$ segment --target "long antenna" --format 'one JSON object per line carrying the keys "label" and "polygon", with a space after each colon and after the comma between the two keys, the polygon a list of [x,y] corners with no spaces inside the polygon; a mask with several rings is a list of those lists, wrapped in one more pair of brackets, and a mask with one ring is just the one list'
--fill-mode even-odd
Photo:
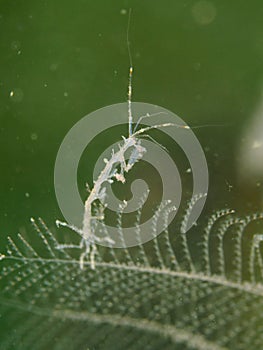
{"label": "long antenna", "polygon": [[131,15],[131,7],[129,10],[128,24],[127,27],[127,44],[129,59],[130,65],[129,72],[128,91],[128,124],[129,138],[132,134],[132,125],[133,121],[132,114],[131,102],[132,96],[132,78],[133,72],[132,57],[130,47],[129,34]]}

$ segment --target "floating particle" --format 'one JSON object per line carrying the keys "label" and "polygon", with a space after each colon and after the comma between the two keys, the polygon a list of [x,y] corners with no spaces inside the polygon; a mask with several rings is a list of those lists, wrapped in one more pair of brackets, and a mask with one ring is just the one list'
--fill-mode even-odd
{"label": "floating particle", "polygon": [[64,97],[68,97],[68,92],[64,92],[63,96],[64,94]]}
{"label": "floating particle", "polygon": [[195,71],[199,71],[201,67],[201,63],[199,62],[195,62],[194,65],[194,69]]}
{"label": "floating particle", "polygon": [[127,10],[125,9],[121,9],[120,12],[121,15],[126,15],[127,14]]}
{"label": "floating particle", "polygon": [[18,41],[13,41],[11,44],[11,49],[15,51],[16,51],[20,50],[21,46],[21,43]]}
{"label": "floating particle", "polygon": [[192,14],[194,19],[198,24],[203,25],[207,25],[211,23],[215,19],[217,12],[217,11],[213,3],[209,1],[203,0],[201,0],[194,4],[192,8]]}
{"label": "floating particle", "polygon": [[52,63],[49,68],[51,72],[52,71],[53,72],[57,70],[58,66],[58,64],[56,63]]}
{"label": "floating particle", "polygon": [[35,141],[39,138],[38,137],[37,133],[31,133],[31,135],[30,136],[31,140]]}
{"label": "floating particle", "polygon": [[30,196],[30,195],[27,191],[25,194],[26,199],[27,198],[31,197]]}
{"label": "floating particle", "polygon": [[197,94],[196,96],[195,94],[195,100],[197,101],[201,100],[202,96],[201,94]]}
{"label": "floating particle", "polygon": [[12,101],[18,103],[16,102],[20,102],[22,101],[24,97],[24,93],[23,93],[22,89],[18,88],[16,88],[12,90],[9,95],[10,95],[10,97]]}

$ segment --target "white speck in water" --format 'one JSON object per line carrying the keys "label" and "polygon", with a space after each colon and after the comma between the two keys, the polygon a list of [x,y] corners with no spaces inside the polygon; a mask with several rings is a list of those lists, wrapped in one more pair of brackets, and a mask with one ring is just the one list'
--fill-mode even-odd
{"label": "white speck in water", "polygon": [[21,43],[18,41],[13,41],[11,44],[11,49],[15,51],[16,51],[20,50],[21,46]]}
{"label": "white speck in water", "polygon": [[30,195],[27,191],[25,194],[26,199],[27,198],[31,197],[30,196]]}
{"label": "white speck in water", "polygon": [[195,62],[194,65],[194,69],[195,71],[199,71],[201,67],[201,66],[200,62]]}
{"label": "white speck in water", "polygon": [[24,93],[23,93],[22,89],[18,88],[16,88],[11,91],[10,91],[9,95],[12,101],[18,103],[16,102],[20,102],[22,101],[24,97]]}
{"label": "white speck in water", "polygon": [[54,72],[55,71],[57,70],[58,66],[58,64],[56,63],[52,63],[49,67],[50,71]]}
{"label": "white speck in water", "polygon": [[198,24],[203,25],[207,25],[214,21],[215,18],[217,14],[217,12],[216,8],[212,2],[204,0],[202,0],[195,3],[192,8],[192,14],[194,19]]}
{"label": "white speck in water", "polygon": [[127,10],[125,9],[121,9],[120,12],[121,15],[126,15],[127,14]]}
{"label": "white speck in water", "polygon": [[63,97],[68,97],[68,92],[65,91],[63,95],[65,96]]}
{"label": "white speck in water", "polygon": [[31,133],[30,137],[32,141],[36,141],[38,138],[38,137],[37,133]]}
{"label": "white speck in water", "polygon": [[186,173],[191,173],[192,171],[191,167],[190,169],[189,167],[186,171]]}
{"label": "white speck in water", "polygon": [[44,83],[44,87],[47,88],[48,86],[48,84],[46,83]]}
{"label": "white speck in water", "polygon": [[200,99],[201,101],[202,95],[201,94],[197,94],[196,96],[195,94],[195,100],[199,101]]}

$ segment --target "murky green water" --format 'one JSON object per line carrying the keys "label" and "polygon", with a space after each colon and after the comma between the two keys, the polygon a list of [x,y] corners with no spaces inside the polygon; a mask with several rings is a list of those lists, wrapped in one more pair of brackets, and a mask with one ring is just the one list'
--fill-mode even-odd
{"label": "murky green water", "polygon": [[[262,209],[262,190],[263,168],[257,166],[262,159],[263,128],[262,124],[263,32],[262,22],[263,8],[261,1],[246,2],[210,1],[103,1],[28,1],[0,1],[0,157],[1,161],[0,186],[1,205],[0,218],[0,241],[3,248],[7,235],[28,229],[30,217],[41,217],[52,227],[56,218],[62,218],[55,196],[53,180],[54,164],[59,146],[69,129],[84,116],[93,111],[105,106],[125,101],[126,97],[129,62],[127,51],[126,34],[129,7],[132,7],[130,35],[134,69],[133,90],[133,100],[162,106],[177,114],[191,126],[214,125],[194,130],[206,154],[209,170],[210,182],[209,193],[204,218],[212,211],[225,207],[235,208],[240,214]],[[249,163],[254,156],[257,161]],[[81,179],[86,178],[82,172]]]}
{"label": "murky green water", "polygon": [[[178,114],[190,125],[215,124],[228,124],[223,127],[206,128],[195,131],[206,153],[210,170],[210,206],[217,209],[224,204],[247,206],[247,198],[253,207],[258,205],[260,189],[252,191],[253,195],[237,182],[239,174],[237,163],[242,137],[248,123],[252,122],[254,113],[261,98],[262,56],[263,52],[261,16],[262,7],[260,2],[232,4],[225,2],[211,2],[202,12],[194,1],[166,2],[162,3],[117,1],[96,3],[89,1],[63,2],[42,1],[38,2],[8,2],[2,1],[0,11],[1,41],[0,78],[1,158],[2,162],[1,181],[1,235],[14,232],[27,223],[30,216],[42,216],[50,223],[59,212],[54,195],[53,180],[53,168],[58,147],[68,130],[81,118],[90,112],[106,105],[126,101],[127,77],[129,64],[126,45],[127,9],[131,5],[133,9],[130,33],[134,66],[134,100],[163,106]],[[229,192],[228,183],[234,187]]]}

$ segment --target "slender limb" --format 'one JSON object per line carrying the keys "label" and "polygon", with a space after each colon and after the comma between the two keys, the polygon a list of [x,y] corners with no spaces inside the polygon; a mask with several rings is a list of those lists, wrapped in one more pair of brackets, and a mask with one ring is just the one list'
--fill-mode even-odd
{"label": "slender limb", "polygon": [[133,133],[135,133],[140,123],[143,119],[152,117],[162,114],[168,114],[165,112],[161,112],[163,111],[151,114],[147,113],[147,114],[140,117],[137,122],[134,128]]}
{"label": "slender limb", "polygon": [[[83,270],[84,268],[84,263],[85,257],[89,255],[90,251],[90,245],[86,245],[86,249],[82,254],[81,252],[80,258],[80,262],[79,260],[80,265],[80,269]],[[92,265],[91,263],[91,266],[94,270],[95,265],[94,264],[94,260]]]}
{"label": "slender limb", "polygon": [[59,220],[56,220],[56,225],[57,227],[61,226],[66,227],[77,233],[82,237],[83,235],[83,231],[79,229],[73,225],[68,224]]}
{"label": "slender limb", "polygon": [[130,66],[129,73],[128,92],[128,114],[129,134],[129,138],[132,134],[132,125],[133,121],[132,114],[131,102],[132,96],[132,78],[133,70],[132,57],[130,48],[129,33],[131,17],[131,7],[129,10],[129,15],[127,29],[127,47],[129,56]]}
{"label": "slender limb", "polygon": [[80,244],[76,245],[72,244],[57,244],[56,247],[56,249],[61,250],[68,249],[72,249],[77,248],[75,249],[80,249],[82,248]]}
{"label": "slender limb", "polygon": [[168,151],[166,147],[159,143],[152,137],[150,135],[146,134],[147,135],[143,135],[139,138],[148,138],[153,142],[159,146],[161,148],[168,153]]}
{"label": "slender limb", "polygon": [[92,245],[91,247],[90,258],[91,269],[93,269],[94,271],[95,267],[95,255],[97,251],[97,249],[96,245]]}
{"label": "slender limb", "polygon": [[132,81],[133,67],[131,66],[129,70],[129,76],[128,93],[128,115],[129,133],[129,138],[132,134],[132,125],[133,121],[132,114],[131,102],[132,96]]}
{"label": "slender limb", "polygon": [[84,267],[85,259],[88,255],[89,256],[90,264],[92,270],[96,269],[95,268],[95,256],[97,252],[97,248],[95,244],[93,242],[92,244],[88,243],[87,245],[86,243],[86,249],[80,256],[80,267],[83,271]]}
{"label": "slender limb", "polygon": [[141,129],[137,131],[132,135],[133,137],[141,134],[145,132],[146,131],[153,130],[151,129],[156,129],[164,127],[172,126],[185,129],[189,129],[191,128],[187,125],[181,125],[173,123],[162,123],[164,124],[159,124],[151,126]]}
{"label": "slender limb", "polygon": [[84,241],[85,243],[84,239],[81,239],[80,243],[78,244],[58,244],[56,245],[56,249],[60,250],[67,249],[73,249],[77,248],[78,249],[82,249],[84,246]]}

